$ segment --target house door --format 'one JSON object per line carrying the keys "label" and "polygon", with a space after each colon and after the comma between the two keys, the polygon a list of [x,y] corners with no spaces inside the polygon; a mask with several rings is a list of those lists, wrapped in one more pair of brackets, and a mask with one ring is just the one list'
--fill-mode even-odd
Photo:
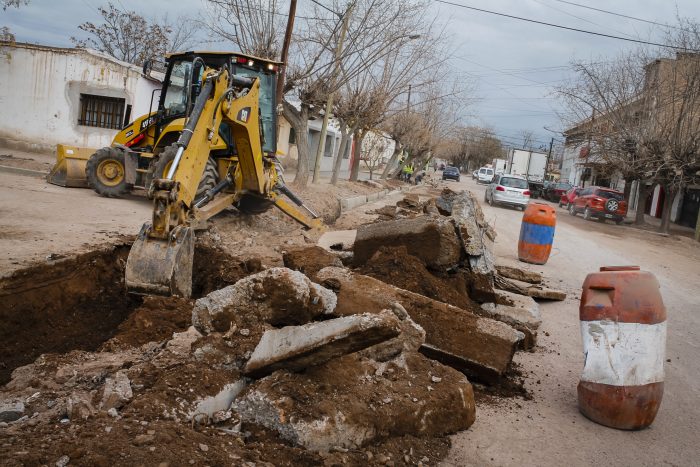
{"label": "house door", "polygon": [[679,221],[678,223],[688,227],[695,228],[698,216],[698,212],[700,211],[700,189],[688,189],[684,194]]}

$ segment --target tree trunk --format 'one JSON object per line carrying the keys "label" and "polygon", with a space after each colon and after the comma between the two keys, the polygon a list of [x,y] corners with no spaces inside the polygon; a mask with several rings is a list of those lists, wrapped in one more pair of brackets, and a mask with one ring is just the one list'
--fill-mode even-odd
{"label": "tree trunk", "polygon": [[677,192],[673,186],[664,186],[666,193],[665,200],[663,208],[662,213],[661,223],[658,232],[668,234],[670,226],[671,220],[671,212],[673,204],[674,199]]}
{"label": "tree trunk", "polygon": [[649,192],[653,189],[653,185],[649,187],[643,180],[639,180],[638,183],[639,186],[638,191],[639,195],[638,196],[637,208],[635,218],[635,225],[644,225],[645,223],[644,213],[646,209],[646,203]]}
{"label": "tree trunk", "polygon": [[356,130],[353,135],[354,139],[354,144],[353,161],[350,176],[350,181],[357,181],[359,177],[359,173],[361,154],[362,142],[366,133],[362,130]]}
{"label": "tree trunk", "polygon": [[347,125],[344,120],[340,120],[339,124],[341,135],[341,140],[338,152],[335,158],[331,180],[331,185],[336,185],[338,181],[339,177],[339,173],[342,165],[343,157],[345,153],[349,139],[349,134],[348,130]]}
{"label": "tree trunk", "polygon": [[283,114],[295,131],[298,156],[297,167],[297,171],[293,182],[295,186],[302,187],[307,186],[309,177],[309,151],[310,153],[308,138],[308,117],[309,111],[308,106],[302,104],[299,111],[285,100],[283,102]]}
{"label": "tree trunk", "polygon": [[395,145],[395,148],[391,157],[384,169],[379,179],[386,179],[391,169],[397,161],[399,157],[403,150],[401,145],[397,142]]}
{"label": "tree trunk", "polygon": [[634,181],[633,179],[629,179],[625,178],[624,196],[624,200],[626,201],[629,206],[630,203],[631,191],[632,185]]}

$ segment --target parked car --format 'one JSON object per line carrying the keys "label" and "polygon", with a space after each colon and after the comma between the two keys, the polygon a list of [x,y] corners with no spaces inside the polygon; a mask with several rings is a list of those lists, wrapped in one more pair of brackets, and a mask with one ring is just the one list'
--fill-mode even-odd
{"label": "parked car", "polygon": [[493,181],[494,177],[494,170],[491,168],[485,167],[479,168],[477,182],[480,183],[490,183]]}
{"label": "parked car", "polygon": [[448,166],[443,170],[442,179],[443,180],[451,179],[459,182],[460,180],[460,173],[459,171],[456,167]]}
{"label": "parked car", "polygon": [[578,187],[573,187],[565,193],[561,195],[559,202],[559,207],[564,207],[568,209],[569,204],[579,195],[582,189]]}
{"label": "parked car", "polygon": [[557,182],[548,184],[544,189],[543,198],[553,202],[557,202],[561,199],[562,195],[572,188],[571,184],[567,182]]}
{"label": "parked car", "polygon": [[618,225],[622,222],[627,212],[627,204],[624,200],[624,195],[622,192],[602,187],[592,186],[582,189],[578,196],[569,205],[569,212],[573,217],[578,213],[583,213],[584,219],[589,220],[596,217],[601,223],[608,219],[614,220]]}
{"label": "parked car", "polygon": [[530,200],[530,193],[528,181],[524,177],[512,175],[497,175],[492,182],[487,188],[485,192],[485,201],[491,205],[498,204],[504,204],[514,206],[524,210]]}

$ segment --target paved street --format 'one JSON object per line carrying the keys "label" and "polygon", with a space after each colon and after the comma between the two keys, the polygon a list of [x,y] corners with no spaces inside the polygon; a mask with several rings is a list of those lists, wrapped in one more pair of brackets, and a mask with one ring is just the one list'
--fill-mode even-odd
{"label": "paved street", "polygon": [[[700,424],[700,361],[697,357],[700,346],[700,307],[697,292],[700,281],[700,246],[687,238],[663,237],[626,226],[586,221],[579,216],[574,218],[559,207],[552,255],[545,266],[526,265],[517,261],[517,243],[522,215],[521,211],[505,207],[491,207],[482,202],[485,215],[497,231],[496,252],[499,261],[540,272],[551,284],[570,293],[566,301],[541,304],[543,324],[540,330],[538,347],[533,353],[519,352],[515,358],[524,376],[526,386],[533,396],[533,400],[507,399],[495,406],[480,404],[477,410],[477,420],[471,429],[452,437],[453,447],[445,465],[477,466],[568,465],[697,465],[697,428]],[[631,265],[638,265],[657,276],[668,313],[668,334],[665,394],[656,422],[648,429],[637,432],[618,431],[598,425],[584,418],[577,410],[576,386],[583,360],[578,315],[581,286],[586,275],[604,265]],[[463,175],[461,183],[447,182],[450,188],[464,187],[473,191],[482,201],[485,187]]]}

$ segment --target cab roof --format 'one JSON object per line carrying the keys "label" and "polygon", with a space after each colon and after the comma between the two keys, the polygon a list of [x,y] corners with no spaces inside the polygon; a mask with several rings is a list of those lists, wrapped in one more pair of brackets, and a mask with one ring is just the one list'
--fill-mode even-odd
{"label": "cab roof", "polygon": [[175,57],[194,56],[223,56],[242,57],[256,61],[261,62],[268,63],[276,65],[280,65],[283,63],[277,61],[263,58],[238,52],[207,51],[187,51],[185,52],[171,52],[165,54],[165,58],[168,59]]}

